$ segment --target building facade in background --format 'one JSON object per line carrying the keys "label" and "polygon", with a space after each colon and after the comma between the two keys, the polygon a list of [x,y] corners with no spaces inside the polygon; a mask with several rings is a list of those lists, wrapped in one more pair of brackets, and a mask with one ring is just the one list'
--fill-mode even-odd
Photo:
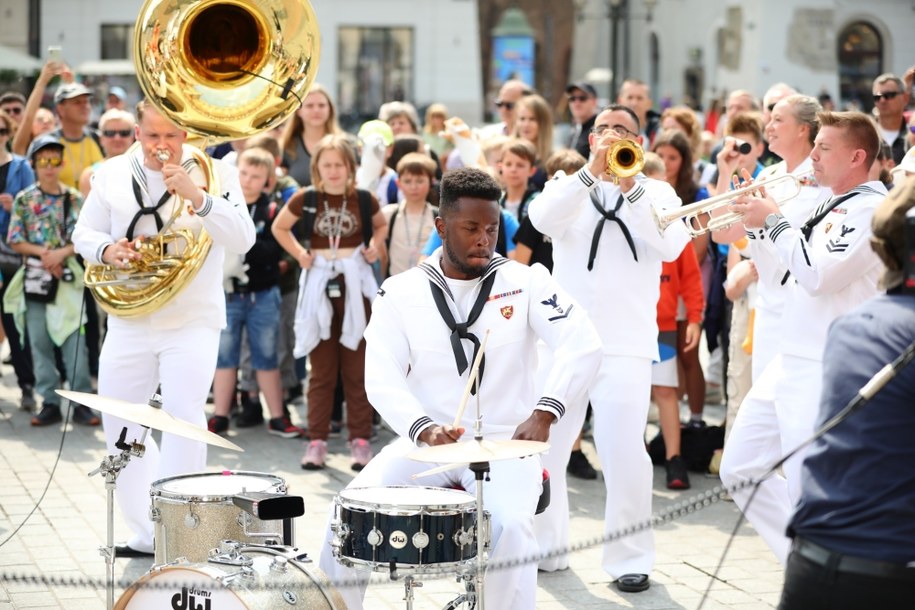
{"label": "building facade in background", "polygon": [[[491,118],[493,102],[503,76],[493,52],[512,52],[513,47],[496,41],[497,28],[510,8],[529,28],[533,45],[522,45],[533,86],[555,105],[557,119],[564,119],[564,85],[575,80],[590,80],[605,100],[614,99],[613,86],[629,76],[650,83],[656,106],[688,102],[703,108],[735,89],[747,89],[761,96],[770,84],[782,80],[809,94],[829,93],[836,102],[871,109],[870,84],[875,75],[890,71],[901,75],[915,60],[915,1],[907,0],[566,0],[311,0],[323,35],[317,81],[333,92],[344,123],[349,127],[375,115],[382,102],[398,99],[410,101],[420,108],[437,101],[473,125]],[[44,59],[48,46],[61,46],[65,60],[102,95],[108,85],[123,85],[135,99],[140,94],[132,73],[132,37],[141,0],[4,0],[0,9],[0,43]],[[0,89],[15,86],[6,71]]]}

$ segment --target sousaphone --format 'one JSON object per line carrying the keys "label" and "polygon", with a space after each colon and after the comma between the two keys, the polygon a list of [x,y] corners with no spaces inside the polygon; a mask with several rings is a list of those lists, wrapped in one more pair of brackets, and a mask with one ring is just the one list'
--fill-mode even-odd
{"label": "sousaphone", "polygon": [[[134,59],[139,83],[148,101],[164,116],[190,134],[201,146],[248,137],[277,126],[299,108],[300,102],[314,78],[319,58],[320,36],[314,12],[307,0],[147,0],[139,12],[134,39]],[[123,269],[108,265],[88,265],[85,276],[86,283],[105,312],[123,317],[141,316],[158,310],[186,287],[200,269],[210,249],[210,238],[204,229],[170,231],[174,216],[156,236],[146,238],[139,250],[142,258]],[[208,193],[220,194],[218,176],[205,153],[193,155],[206,177]],[[188,206],[180,205],[177,210],[180,214]]]}

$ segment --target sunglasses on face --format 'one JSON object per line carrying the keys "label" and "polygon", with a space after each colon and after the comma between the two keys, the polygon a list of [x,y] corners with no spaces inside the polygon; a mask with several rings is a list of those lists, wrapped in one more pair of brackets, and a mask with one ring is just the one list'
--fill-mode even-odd
{"label": "sunglasses on face", "polygon": [[883,99],[888,101],[893,99],[902,93],[898,91],[887,91],[889,92],[877,93],[873,94],[873,100],[876,102],[882,101],[880,100]]}
{"label": "sunglasses on face", "polygon": [[499,108],[505,108],[505,109],[510,111],[512,110],[514,106],[514,102],[509,102],[499,100],[495,102],[495,106]]}
{"label": "sunglasses on face", "polygon": [[586,96],[571,95],[567,97],[570,102],[584,102],[590,99]]}
{"label": "sunglasses on face", "polygon": [[102,136],[112,138],[118,136],[124,138],[128,138],[133,134],[133,130],[129,129],[122,130],[102,130]]}
{"label": "sunglasses on face", "polygon": [[18,107],[10,107],[3,109],[9,114],[14,115],[18,115],[22,114],[23,110],[22,108]]}
{"label": "sunglasses on face", "polygon": [[53,157],[51,158],[40,158],[35,160],[35,166],[38,168],[59,167],[62,163],[62,158],[58,157]]}

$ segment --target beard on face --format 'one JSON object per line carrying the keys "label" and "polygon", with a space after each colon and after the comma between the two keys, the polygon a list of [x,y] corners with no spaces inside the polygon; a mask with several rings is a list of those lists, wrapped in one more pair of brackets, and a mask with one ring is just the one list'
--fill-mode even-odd
{"label": "beard on face", "polygon": [[449,240],[443,240],[444,251],[450,263],[461,273],[473,277],[480,277],[485,269],[485,265],[471,265],[465,261],[460,260],[459,258],[452,248],[450,244]]}

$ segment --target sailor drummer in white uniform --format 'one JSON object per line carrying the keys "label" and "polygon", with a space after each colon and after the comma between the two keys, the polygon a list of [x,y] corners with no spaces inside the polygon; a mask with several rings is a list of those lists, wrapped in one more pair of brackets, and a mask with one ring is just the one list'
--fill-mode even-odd
{"label": "sailor drummer in white uniform", "polygon": [[[401,437],[383,449],[347,487],[351,488],[413,484],[447,487],[459,485],[472,494],[476,485],[474,473],[465,466],[412,482],[411,476],[432,466],[405,457],[420,445],[442,445],[474,437],[475,403],[479,399],[484,440],[518,439],[548,441],[552,425],[591,383],[599,362],[600,343],[589,319],[541,266],[527,267],[493,253],[500,221],[499,186],[486,172],[465,167],[444,175],[441,186],[441,208],[435,226],[444,243],[422,265],[387,279],[374,300],[371,320],[366,331],[366,388],[372,404]],[[492,562],[524,560],[520,565],[486,572],[484,597],[487,608],[531,610],[535,607],[538,545],[533,533],[533,519],[542,484],[540,456],[490,461],[492,483],[485,486],[485,509],[492,514]],[[333,556],[329,526],[327,542],[321,550],[320,567],[335,582],[360,580],[360,586],[340,589],[351,610],[361,608],[368,574],[340,565]],[[490,331],[480,369],[479,397],[472,397],[458,427],[452,427],[474,358],[486,331]],[[533,394],[538,338],[555,351],[555,364],[545,381],[542,397]]]}
{"label": "sailor drummer in white uniform", "polygon": [[[254,243],[255,231],[240,188],[236,169],[215,160],[212,167],[221,185],[218,192],[205,183],[205,176],[192,160],[191,148],[185,144],[186,134],[145,101],[137,105],[137,148],[104,162],[94,174],[91,188],[72,237],[77,251],[90,264],[106,264],[125,269],[141,256],[133,246],[135,238],[154,235],[168,222],[177,206],[182,211],[169,230],[190,229],[196,236],[205,228],[213,243],[199,271],[180,292],[154,312],[128,318],[115,314],[108,317],[108,329],[100,358],[98,395],[144,405],[160,385],[165,412],[206,429],[204,409],[214,374],[221,327],[225,325],[225,295],[222,287],[224,252],[245,253]],[[118,556],[150,555],[153,550],[153,525],[148,516],[150,487],[154,480],[206,469],[206,445],[165,433],[160,448],[150,435],[145,439],[146,453],[141,459],[132,459],[118,480],[116,497],[133,537],[115,549]],[[102,415],[109,453],[118,454],[115,444],[124,425],[128,428],[127,441],[139,439],[141,427],[109,415]]]}
{"label": "sailor drummer in white uniform", "polygon": [[[888,193],[880,181],[868,181],[868,172],[879,148],[879,137],[870,117],[858,112],[820,112],[820,128],[811,157],[817,182],[832,189],[834,195],[820,204],[800,229],[791,226],[772,199],[744,196],[729,207],[742,214],[748,237],[773,252],[790,273],[787,281],[790,285],[780,329],[777,355],[753,385],[740,408],[721,462],[721,479],[728,487],[750,479],[760,479],[781,456],[791,451],[813,434],[821,387],[823,350],[829,323],[878,293],[877,282],[883,265],[869,245],[872,212]],[[761,483],[750,507],[746,505],[752,491],[749,487],[732,493],[734,500],[783,564],[791,546],[785,530],[800,495],[802,452],[783,465],[784,476],[776,473]],[[765,230],[761,237],[753,230],[761,227]]]}

